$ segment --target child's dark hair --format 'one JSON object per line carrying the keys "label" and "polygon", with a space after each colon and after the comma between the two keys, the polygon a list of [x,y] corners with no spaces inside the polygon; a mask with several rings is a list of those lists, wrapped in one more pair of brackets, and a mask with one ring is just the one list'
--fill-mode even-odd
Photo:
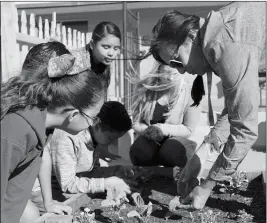
{"label": "child's dark hair", "polygon": [[24,70],[30,69],[34,69],[37,67],[33,67],[39,65],[39,63],[48,63],[49,59],[51,58],[54,53],[55,56],[59,56],[63,54],[70,54],[69,50],[67,49],[65,45],[59,42],[55,41],[50,41],[52,42],[43,43],[36,45],[31,48],[26,56],[26,57],[22,66],[23,71]]}
{"label": "child's dark hair", "polygon": [[119,102],[115,101],[107,101],[109,102],[105,102],[98,115],[99,119],[101,120],[100,125],[103,130],[107,130],[113,132],[126,132],[131,129],[132,126],[132,122],[126,109],[124,105]]}
{"label": "child's dark hair", "polygon": [[101,39],[105,37],[109,34],[111,34],[115,36],[121,40],[121,33],[119,28],[114,23],[110,22],[107,22],[106,21],[99,23],[94,29],[92,35],[92,37],[93,41],[97,42],[101,40]]}
{"label": "child's dark hair", "polygon": [[[100,41],[108,35],[110,34],[115,36],[116,37],[121,41],[121,33],[119,28],[114,23],[105,21],[98,24],[97,24],[92,33],[92,40],[96,43]],[[110,82],[110,71],[108,66],[104,64],[100,63],[101,64],[96,64],[93,58],[92,50],[91,50],[89,42],[88,44],[87,42],[86,49],[90,54],[91,56],[91,68],[95,73],[100,74],[100,76],[107,82],[106,87],[108,87]]]}
{"label": "child's dark hair", "polygon": [[[186,38],[192,30],[199,30],[199,23],[200,17],[193,15],[189,15],[181,13],[176,10],[172,11],[168,12],[161,17],[153,28],[152,32],[153,34],[153,41],[151,41],[150,50],[150,54],[152,54],[155,59],[159,62],[166,65],[166,62],[163,61],[159,54],[160,50],[163,47],[167,45],[173,45],[178,48],[184,42]],[[192,98],[194,102],[192,106],[198,106],[202,99],[205,94],[204,86],[202,76],[197,76],[192,87],[192,93],[191,91]]]}
{"label": "child's dark hair", "polygon": [[58,56],[69,52],[62,43],[56,42],[52,43],[45,43],[34,46],[30,51],[26,58],[20,75],[9,79],[6,83],[1,83],[1,120],[6,113],[15,112],[20,109],[23,109],[29,106],[32,107],[37,107],[42,110],[46,108],[53,112],[57,108],[71,105],[75,108],[82,111],[82,110],[95,105],[104,95],[105,93],[101,79],[93,72],[88,70],[73,76],[67,75],[55,78],[49,78],[47,71],[48,61],[53,55]]}

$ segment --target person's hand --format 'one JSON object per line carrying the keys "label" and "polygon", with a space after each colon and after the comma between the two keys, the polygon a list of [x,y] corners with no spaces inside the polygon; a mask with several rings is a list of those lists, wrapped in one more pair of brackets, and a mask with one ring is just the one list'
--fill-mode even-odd
{"label": "person's hand", "polygon": [[109,196],[118,201],[120,201],[120,199],[128,200],[126,196],[126,195],[131,193],[131,191],[128,185],[121,179],[117,177],[113,176],[114,177],[105,178],[104,181],[104,186],[107,191],[108,195]]}
{"label": "person's hand", "polygon": [[201,176],[204,171],[204,165],[207,159],[209,154],[210,144],[204,143],[202,143],[198,150],[195,153],[192,158],[188,161],[186,165],[181,172],[180,176],[178,180],[177,185],[178,194],[182,196],[182,197],[186,197],[194,188],[195,187],[199,185],[199,181]]}
{"label": "person's hand", "polygon": [[160,128],[156,125],[150,125],[152,126],[148,126],[144,132],[143,135],[147,138],[154,141],[159,142],[163,140],[165,136]]}
{"label": "person's hand", "polygon": [[215,181],[210,181],[207,183],[203,182],[200,186],[195,187],[191,193],[186,197],[184,199],[180,199],[180,200],[179,204],[178,202],[175,208],[177,209],[178,208],[194,210],[202,209],[205,205],[207,200],[209,197],[213,187],[215,186]]}
{"label": "person's hand", "polygon": [[169,210],[173,212],[177,210],[176,209],[180,203],[180,197],[179,196],[175,196],[169,203]]}
{"label": "person's hand", "polygon": [[69,215],[71,215],[72,211],[72,208],[69,206],[61,202],[59,202],[55,200],[51,200],[51,201],[47,203],[44,205],[47,212],[59,214],[64,215],[64,212],[68,214]]}

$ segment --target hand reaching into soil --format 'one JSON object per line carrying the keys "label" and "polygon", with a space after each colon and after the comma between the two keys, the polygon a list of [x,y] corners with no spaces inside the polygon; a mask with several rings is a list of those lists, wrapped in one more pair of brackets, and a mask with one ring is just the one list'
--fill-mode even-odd
{"label": "hand reaching into soil", "polygon": [[180,197],[178,196],[176,196],[170,201],[169,206],[169,210],[172,212],[176,211],[176,209],[178,206],[179,204],[180,206]]}
{"label": "hand reaching into soil", "polygon": [[199,181],[203,172],[204,172],[204,165],[208,158],[209,158],[211,151],[211,144],[210,144],[203,142],[199,148],[195,153],[192,158],[188,161],[186,165],[181,172],[177,185],[178,195],[181,195],[183,198],[187,196],[195,187],[199,185]]}
{"label": "hand reaching into soil", "polygon": [[[181,182],[186,183],[190,181],[194,182],[196,182],[191,180],[194,178],[196,178],[200,180],[202,173],[203,175],[204,169],[204,165],[207,160],[215,162],[219,154],[223,147],[223,144],[219,145],[218,141],[218,137],[214,131],[211,131],[205,138],[203,142],[200,146],[196,151],[194,155],[187,163],[185,167],[182,171],[178,181],[178,194],[179,192],[180,187],[179,185]],[[188,186],[189,189],[193,189],[196,185],[191,185],[193,186]],[[186,194],[182,194],[180,195],[185,196],[187,195],[192,191],[190,190]]]}
{"label": "hand reaching into soil", "polygon": [[192,210],[201,209],[205,206],[206,202],[209,197],[213,187],[215,185],[215,181],[207,181],[207,180],[203,182],[201,186],[199,186],[195,187],[191,193],[186,197],[184,199],[181,197],[177,196],[172,199],[169,204],[169,210],[173,212],[180,208],[183,209],[188,209],[192,211]]}
{"label": "hand reaching into soil", "polygon": [[121,179],[117,177],[113,176],[114,177],[105,178],[104,181],[104,186],[108,193],[112,194],[113,199],[118,200],[123,199],[127,199],[126,196],[126,194],[130,194],[131,192],[129,186]]}
{"label": "hand reaching into soil", "polygon": [[121,179],[117,177],[114,176],[114,177],[105,178],[105,189],[107,190],[107,194],[106,199],[101,202],[101,206],[106,207],[114,207],[118,209],[120,209],[122,204],[125,202],[129,202],[129,200],[127,198],[127,194],[131,193],[131,192],[128,185]]}
{"label": "hand reaching into soil", "polygon": [[197,209],[201,209],[205,207],[206,202],[209,197],[213,187],[215,186],[215,181],[206,183],[202,183],[202,185],[200,186],[195,187],[191,193],[186,197],[183,199],[181,199],[179,204],[177,204],[177,208],[188,209],[193,210]]}

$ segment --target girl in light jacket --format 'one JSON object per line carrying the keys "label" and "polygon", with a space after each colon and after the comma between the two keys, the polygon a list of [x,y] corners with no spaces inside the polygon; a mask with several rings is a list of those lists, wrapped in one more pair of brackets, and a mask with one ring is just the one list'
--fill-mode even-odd
{"label": "girl in light jacket", "polygon": [[142,166],[157,165],[162,165],[172,167],[177,166],[184,167],[188,159],[192,154],[196,144],[188,139],[199,122],[201,109],[199,103],[203,94],[201,94],[193,100],[191,96],[191,88],[189,82],[185,80],[183,76],[178,73],[177,70],[164,65],[158,65],[154,72],[140,79],[132,80],[136,83],[135,96],[133,107],[133,128],[139,136],[130,148],[130,157],[133,164]]}

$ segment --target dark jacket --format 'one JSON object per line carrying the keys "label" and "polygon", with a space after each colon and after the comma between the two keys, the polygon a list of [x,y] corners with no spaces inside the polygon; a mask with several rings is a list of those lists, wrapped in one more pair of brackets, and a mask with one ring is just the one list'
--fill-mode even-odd
{"label": "dark jacket", "polygon": [[15,113],[8,113],[1,121],[1,223],[18,223],[30,196],[33,185],[37,177],[40,167],[44,143],[45,143],[45,125],[46,111],[41,111],[36,108],[32,109],[27,109],[18,111]]}

